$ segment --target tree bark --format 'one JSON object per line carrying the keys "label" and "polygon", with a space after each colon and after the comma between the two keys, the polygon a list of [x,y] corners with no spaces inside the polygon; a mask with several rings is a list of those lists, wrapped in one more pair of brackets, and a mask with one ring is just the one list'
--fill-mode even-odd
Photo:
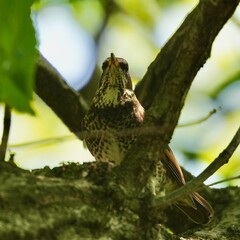
{"label": "tree bark", "polygon": [[[208,189],[203,193],[210,201],[215,211],[215,216],[210,224],[203,226],[191,223],[177,208],[171,207],[154,214],[157,217],[161,216],[162,220],[157,225],[153,219],[148,219],[148,229],[141,228],[142,224],[138,213],[134,211],[134,205],[137,205],[139,199],[130,199],[121,192],[121,189],[111,188],[112,174],[107,165],[101,163],[97,168],[88,164],[78,165],[74,164],[64,165],[51,170],[47,167],[43,169],[31,172],[22,170],[12,165],[1,163],[0,168],[0,219],[0,238],[5,240],[16,239],[20,240],[61,239],[67,240],[72,239],[112,239],[116,240],[127,239],[153,239],[174,240],[178,239],[191,240],[201,240],[205,239],[212,240],[235,240],[239,239],[240,230],[239,223],[240,210],[239,206],[240,198],[240,189],[234,187],[223,189]],[[173,230],[174,234],[168,231],[167,227]]]}

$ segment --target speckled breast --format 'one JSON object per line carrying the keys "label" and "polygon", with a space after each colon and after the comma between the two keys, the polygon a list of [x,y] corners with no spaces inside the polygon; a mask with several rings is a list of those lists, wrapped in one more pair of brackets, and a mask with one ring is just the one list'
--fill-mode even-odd
{"label": "speckled breast", "polygon": [[131,103],[130,103],[123,106],[99,108],[92,106],[84,118],[83,123],[84,130],[86,131],[86,136],[85,141],[89,150],[97,161],[110,161],[119,164],[123,159],[125,154],[131,146],[136,139],[138,130],[138,126],[141,124],[137,121],[136,117],[133,111],[133,107]]}

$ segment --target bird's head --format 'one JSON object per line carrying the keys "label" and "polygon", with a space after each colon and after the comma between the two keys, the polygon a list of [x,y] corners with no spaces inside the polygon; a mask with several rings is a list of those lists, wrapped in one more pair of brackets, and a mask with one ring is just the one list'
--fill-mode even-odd
{"label": "bird's head", "polygon": [[120,102],[122,97],[124,93],[127,89],[132,91],[132,82],[128,70],[128,64],[126,60],[122,58],[115,57],[114,53],[111,53],[110,57],[105,60],[102,65],[103,72],[101,77],[97,91],[93,100],[93,104],[97,107],[113,107],[121,104]]}

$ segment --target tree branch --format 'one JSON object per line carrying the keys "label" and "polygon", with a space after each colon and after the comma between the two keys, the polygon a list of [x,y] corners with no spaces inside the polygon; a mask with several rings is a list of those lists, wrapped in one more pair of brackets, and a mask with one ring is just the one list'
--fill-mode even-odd
{"label": "tree branch", "polygon": [[211,176],[221,167],[225,164],[227,164],[230,158],[239,145],[240,143],[240,128],[239,128],[230,143],[208,167],[197,177],[188,182],[187,184],[182,187],[163,197],[157,198],[154,201],[154,206],[157,208],[163,207],[165,205],[173,204],[177,200],[185,195],[187,195],[195,191],[200,187],[202,186],[203,182],[209,178]]}
{"label": "tree branch", "polygon": [[180,128],[192,126],[196,125],[200,125],[199,124],[204,122],[208,120],[211,116],[217,112],[217,108],[216,110],[215,108],[209,112],[208,115],[197,120],[191,122],[179,124],[178,125],[177,127]]}
{"label": "tree branch", "polygon": [[45,102],[56,114],[65,124],[71,131],[77,135],[81,130],[81,120],[85,114],[87,107],[82,97],[67,84],[63,78],[53,66],[40,54],[37,64],[36,79],[36,92]]}
{"label": "tree branch", "polygon": [[[139,137],[136,143],[128,153],[121,167],[119,179],[127,183],[130,189],[138,188],[137,192],[146,185],[151,175],[151,171],[157,160],[163,158],[164,150],[169,142],[175,128],[188,91],[195,76],[199,70],[204,64],[210,55],[212,44],[215,38],[223,26],[232,15],[237,7],[239,0],[224,1],[220,0],[211,1],[207,0],[202,0],[187,17],[181,26],[163,48],[154,61],[149,67],[147,72],[143,79],[137,87],[136,92],[140,100],[144,105],[147,110],[146,113],[143,127],[149,127],[162,130],[160,134],[152,134],[144,138],[139,130]],[[126,176],[126,172],[132,173]]]}
{"label": "tree branch", "polygon": [[1,144],[0,147],[0,162],[3,162],[5,159],[6,152],[8,141],[10,129],[11,123],[11,111],[10,107],[6,105],[5,107],[4,118],[4,127],[3,131]]}
{"label": "tree branch", "polygon": [[177,124],[178,119],[186,97],[192,82],[198,71],[204,64],[210,55],[212,44],[215,38],[223,26],[233,14],[240,0],[229,0],[231,1],[216,0],[212,1],[208,0],[201,0],[194,10],[190,13],[182,24],[163,48],[149,68],[143,79],[135,89],[140,101],[148,111],[148,115],[153,119],[154,123],[166,131],[162,137],[164,143],[168,143]]}

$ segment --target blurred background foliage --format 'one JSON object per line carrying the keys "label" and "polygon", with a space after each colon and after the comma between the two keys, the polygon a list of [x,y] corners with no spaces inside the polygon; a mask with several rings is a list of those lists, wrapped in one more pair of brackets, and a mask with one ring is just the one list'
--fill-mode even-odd
{"label": "blurred background foliage", "polygon": [[[176,30],[186,16],[199,1],[193,0],[114,0],[41,0],[33,2],[31,16],[34,26],[38,43],[37,47],[41,52],[59,71],[72,87],[82,92],[89,101],[94,93],[101,73],[100,68],[103,61],[113,52],[118,56],[125,58],[129,62],[131,75],[135,84],[142,78],[148,66],[154,59],[161,48]],[[211,57],[197,75],[189,94],[180,118],[179,124],[189,123],[205,117],[212,109],[217,109],[216,113],[204,122],[191,126],[177,128],[172,139],[171,146],[183,166],[195,175],[199,174],[228,144],[238,127],[240,122],[240,9],[238,8],[232,19],[224,27],[214,42]],[[35,112],[35,116],[24,115],[14,111],[9,150],[8,154],[15,153],[16,163],[21,167],[28,169],[40,168],[46,165],[52,167],[64,162],[73,161],[77,162],[92,161],[93,157],[69,131],[54,114],[38,97],[35,95],[31,105]],[[240,169],[240,149],[238,148],[228,165],[225,166],[206,183],[210,183],[228,177],[239,175]],[[227,182],[232,185],[239,184],[239,180]],[[18,26],[18,21],[16,17],[14,25]],[[22,42],[17,38],[17,45]],[[1,38],[5,38],[6,34],[3,34]]]}

